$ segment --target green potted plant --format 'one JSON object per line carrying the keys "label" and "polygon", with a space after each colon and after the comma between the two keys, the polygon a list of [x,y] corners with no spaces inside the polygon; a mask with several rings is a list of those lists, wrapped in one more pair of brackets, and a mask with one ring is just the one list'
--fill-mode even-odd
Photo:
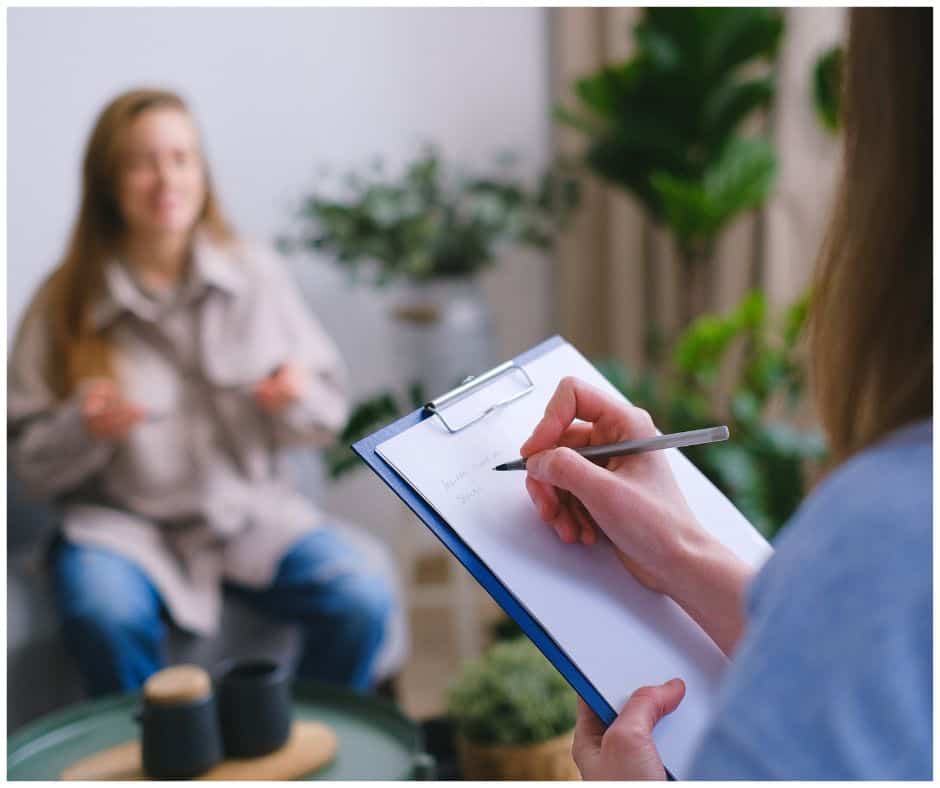
{"label": "green potted plant", "polygon": [[300,246],[327,253],[356,275],[366,268],[375,283],[382,286],[398,279],[418,283],[467,280],[493,263],[500,245],[517,242],[547,249],[555,235],[559,216],[563,216],[576,200],[575,184],[554,168],[548,170],[534,189],[510,175],[515,159],[508,153],[498,157],[494,173],[484,175],[450,171],[444,164],[437,149],[429,145],[396,177],[387,177],[379,160],[366,172],[352,172],[345,177],[346,195],[333,197],[317,191],[303,199],[300,233],[286,241],[290,247]]}
{"label": "green potted plant", "polygon": [[717,238],[735,217],[762,204],[773,184],[777,159],[768,140],[741,134],[741,127],[758,111],[769,106],[776,90],[768,66],[775,57],[784,25],[782,13],[774,9],[744,8],[647,8],[633,31],[635,54],[625,62],[611,64],[574,84],[574,105],[556,109],[556,119],[582,133],[587,142],[583,160],[592,172],[633,194],[657,223],[669,230],[682,268],[680,322],[683,327],[711,305],[710,283]]}
{"label": "green potted plant", "polygon": [[427,146],[397,174],[387,174],[380,161],[364,171],[350,172],[339,185],[327,182],[303,199],[294,231],[280,240],[284,251],[306,250],[325,255],[349,271],[353,280],[370,282],[388,291],[391,321],[386,339],[404,381],[415,381],[434,397],[495,363],[495,334],[492,317],[478,278],[507,249],[516,245],[547,249],[577,200],[577,186],[560,162],[547,169],[534,185],[514,175],[515,161],[510,153],[498,157],[490,171],[470,172],[446,165],[434,146]]}
{"label": "green potted plant", "polygon": [[456,725],[458,753],[463,779],[492,780],[519,780],[578,779],[578,773],[570,754],[572,733],[576,717],[576,695],[564,679],[527,638],[519,637],[493,645],[482,657],[467,664],[450,689],[447,712]]}

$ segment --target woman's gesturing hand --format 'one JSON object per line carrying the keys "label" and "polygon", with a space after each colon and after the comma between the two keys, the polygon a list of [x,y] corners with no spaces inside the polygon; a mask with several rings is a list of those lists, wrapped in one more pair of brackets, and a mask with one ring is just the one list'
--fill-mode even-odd
{"label": "woman's gesturing hand", "polygon": [[582,457],[570,449],[655,436],[657,431],[648,413],[623,402],[579,380],[570,377],[561,380],[540,421],[520,451],[528,460],[526,487],[544,522],[551,524],[562,541],[589,544],[596,542],[596,528],[600,528],[616,546],[625,565],[644,586],[665,593],[668,575],[675,570],[674,559],[686,540],[705,535],[689,508],[673,476],[665,453],[657,451],[609,459],[606,469]]}
{"label": "woman's gesturing hand", "polygon": [[652,732],[658,721],[678,707],[685,694],[685,686],[681,679],[674,679],[661,685],[640,688],[633,694],[616,720],[605,730],[603,723],[583,701],[579,699],[578,713],[572,750],[572,754],[584,780],[665,780],[666,776],[663,764],[652,738]]}
{"label": "woman's gesturing hand", "polygon": [[305,394],[307,387],[307,380],[304,368],[298,364],[286,363],[277,367],[275,371],[256,386],[254,396],[259,405],[268,412],[278,412],[291,403],[299,399]]}
{"label": "woman's gesturing hand", "polygon": [[127,436],[131,429],[144,418],[146,411],[124,399],[114,381],[102,378],[86,381],[82,388],[80,410],[87,431],[97,438],[108,440],[120,440]]}

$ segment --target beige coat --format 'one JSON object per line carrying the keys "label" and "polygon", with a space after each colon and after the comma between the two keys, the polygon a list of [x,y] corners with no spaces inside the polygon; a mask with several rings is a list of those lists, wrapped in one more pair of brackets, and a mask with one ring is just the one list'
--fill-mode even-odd
{"label": "beige coat", "polygon": [[[153,296],[139,286],[127,267],[114,259],[106,268],[107,293],[93,306],[93,319],[100,328],[111,327],[117,379],[126,397],[149,413],[120,443],[96,439],[86,431],[79,410],[79,394],[58,402],[41,373],[49,345],[42,289],[30,305],[17,333],[8,368],[9,457],[18,476],[36,495],[58,499],[64,508],[64,531],[71,541],[113,549],[140,565],[158,586],[176,623],[192,631],[211,634],[217,627],[224,578],[255,589],[270,585],[280,559],[298,538],[321,523],[322,515],[286,481],[280,450],[292,444],[319,446],[329,443],[347,418],[346,374],[334,345],[306,309],[295,286],[273,254],[248,243],[226,251],[199,238],[186,282],[170,297]],[[274,416],[262,410],[251,397],[254,385],[285,361],[299,362],[308,369],[310,385],[305,396]]]}

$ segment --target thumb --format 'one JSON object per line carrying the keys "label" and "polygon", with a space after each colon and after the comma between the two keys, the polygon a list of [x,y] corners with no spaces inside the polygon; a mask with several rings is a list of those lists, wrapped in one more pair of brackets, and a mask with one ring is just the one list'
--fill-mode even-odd
{"label": "thumb", "polygon": [[683,698],[686,690],[684,682],[677,677],[661,685],[642,687],[634,692],[621,713],[611,726],[622,731],[634,731],[638,729],[651,734],[659,720],[676,710]]}
{"label": "thumb", "polygon": [[537,453],[526,460],[526,469],[531,477],[572,493],[577,498],[589,509],[593,509],[607,494],[614,481],[613,475],[605,469],[578,454],[575,450],[565,447],[560,447]]}

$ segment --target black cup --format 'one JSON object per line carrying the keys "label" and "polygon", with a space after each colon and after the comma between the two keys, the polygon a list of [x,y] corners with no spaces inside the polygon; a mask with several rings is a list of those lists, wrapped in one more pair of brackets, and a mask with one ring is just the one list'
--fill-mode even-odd
{"label": "black cup", "polygon": [[210,694],[198,700],[167,704],[152,703],[144,699],[136,717],[142,726],[142,759],[145,773],[151,778],[176,780],[189,779],[202,774],[223,760],[223,747],[215,698]]}
{"label": "black cup", "polygon": [[277,750],[287,742],[291,731],[292,707],[287,666],[276,661],[261,659],[230,660],[221,664],[217,672],[216,686],[223,743],[226,756],[236,758],[248,758],[261,756]]}

